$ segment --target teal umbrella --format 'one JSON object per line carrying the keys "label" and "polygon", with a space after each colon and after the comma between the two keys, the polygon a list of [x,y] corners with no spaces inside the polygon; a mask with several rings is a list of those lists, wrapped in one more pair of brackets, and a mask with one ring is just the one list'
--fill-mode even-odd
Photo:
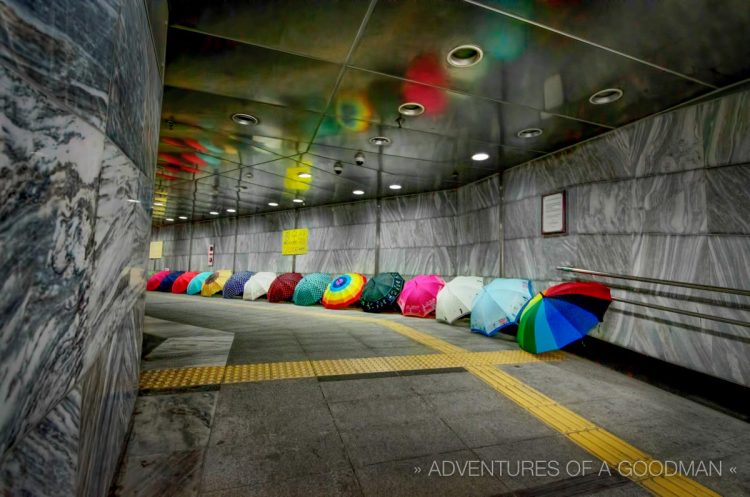
{"label": "teal umbrella", "polygon": [[188,285],[186,294],[193,295],[200,294],[204,283],[213,273],[211,270],[207,272],[202,272],[193,278]]}
{"label": "teal umbrella", "polygon": [[404,278],[398,273],[392,272],[378,274],[368,281],[363,291],[360,302],[364,311],[369,312],[380,312],[394,307],[397,300],[404,286]]}
{"label": "teal umbrella", "polygon": [[297,285],[294,290],[293,299],[294,304],[304,306],[314,305],[320,302],[327,287],[331,280],[331,275],[324,273],[312,273],[303,277],[301,281]]}

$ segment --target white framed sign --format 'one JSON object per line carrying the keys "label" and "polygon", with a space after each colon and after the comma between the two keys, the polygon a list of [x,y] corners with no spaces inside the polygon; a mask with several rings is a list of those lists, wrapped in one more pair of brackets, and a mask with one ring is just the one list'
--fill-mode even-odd
{"label": "white framed sign", "polygon": [[565,234],[567,229],[566,222],[566,192],[563,191],[541,196],[541,217],[542,235]]}
{"label": "white framed sign", "polygon": [[214,246],[215,245],[211,244],[208,247],[208,265],[209,267],[213,266],[214,260]]}

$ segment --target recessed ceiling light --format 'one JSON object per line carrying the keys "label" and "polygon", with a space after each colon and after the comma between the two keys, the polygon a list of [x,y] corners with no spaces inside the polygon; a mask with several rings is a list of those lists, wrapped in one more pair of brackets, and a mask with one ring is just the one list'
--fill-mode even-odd
{"label": "recessed ceiling light", "polygon": [[401,185],[397,184],[391,184],[389,187],[390,189],[395,190],[399,190],[403,187]]}
{"label": "recessed ceiling light", "polygon": [[127,202],[134,203],[140,203],[140,201],[136,199],[133,199],[129,198],[128,197]]}
{"label": "recessed ceiling light", "polygon": [[470,44],[458,46],[451,50],[447,56],[447,60],[449,64],[455,67],[463,68],[473,66],[482,60],[483,56],[483,52],[480,47]]}
{"label": "recessed ceiling light", "polygon": [[241,125],[255,125],[259,124],[259,119],[252,115],[244,113],[234,113],[231,117],[234,122]]}
{"label": "recessed ceiling light", "polygon": [[293,199],[293,202],[296,203],[303,203],[304,201],[305,200],[298,198]]}
{"label": "recessed ceiling light", "polygon": [[389,138],[381,136],[376,136],[369,139],[369,142],[377,146],[383,146],[387,145],[391,143],[391,141]]}
{"label": "recessed ceiling light", "polygon": [[353,190],[352,194],[353,193],[355,195],[363,195],[365,192],[362,190],[356,189],[358,190]]}
{"label": "recessed ceiling light", "polygon": [[175,221],[174,220],[173,218],[166,218],[166,221],[171,222]]}
{"label": "recessed ceiling light", "polygon": [[225,210],[230,213],[235,213],[236,211],[236,209],[229,208]]}
{"label": "recessed ceiling light", "polygon": [[219,215],[219,212],[217,211],[210,211],[209,213],[212,215]]}
{"label": "recessed ceiling light", "polygon": [[308,172],[301,172],[297,174],[298,178],[310,178],[313,176]]}
{"label": "recessed ceiling light", "polygon": [[425,108],[422,104],[415,102],[408,102],[401,104],[398,108],[398,112],[403,115],[410,116],[416,116],[420,115],[425,112]]}
{"label": "recessed ceiling light", "polygon": [[165,205],[161,202],[154,202],[154,204],[152,205],[157,206],[163,206]]}
{"label": "recessed ceiling light", "polygon": [[520,131],[517,134],[518,137],[526,139],[532,138],[540,136],[544,131],[538,128],[528,128]]}
{"label": "recessed ceiling light", "polygon": [[187,220],[188,218],[185,216],[178,216],[179,219],[183,220]]}
{"label": "recessed ceiling light", "polygon": [[482,161],[486,160],[490,157],[489,154],[482,152],[472,155],[472,160],[477,161]]}
{"label": "recessed ceiling light", "polygon": [[276,202],[269,202],[268,205],[273,207],[277,207],[279,204]]}
{"label": "recessed ceiling light", "polygon": [[590,103],[597,105],[601,105],[611,103],[616,101],[623,97],[623,91],[617,88],[609,88],[598,91],[589,98]]}

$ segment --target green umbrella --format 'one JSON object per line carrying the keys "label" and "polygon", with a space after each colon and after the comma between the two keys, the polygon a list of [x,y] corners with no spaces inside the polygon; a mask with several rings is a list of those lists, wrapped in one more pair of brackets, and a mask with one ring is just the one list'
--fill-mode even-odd
{"label": "green umbrella", "polygon": [[331,278],[329,274],[321,273],[312,273],[302,278],[294,290],[293,300],[294,304],[298,305],[307,306],[316,304],[320,302],[327,286],[330,282]]}
{"label": "green umbrella", "polygon": [[399,273],[391,272],[378,274],[368,281],[364,289],[360,300],[363,310],[367,312],[380,312],[392,308],[395,304],[404,286],[404,279]]}

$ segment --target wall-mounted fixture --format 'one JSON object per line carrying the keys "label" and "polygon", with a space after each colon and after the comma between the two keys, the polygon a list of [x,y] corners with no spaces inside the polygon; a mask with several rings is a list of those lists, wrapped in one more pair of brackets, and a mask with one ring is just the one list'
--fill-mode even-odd
{"label": "wall-mounted fixture", "polygon": [[599,91],[595,93],[589,98],[589,102],[595,105],[602,105],[614,102],[622,98],[623,94],[623,91],[617,88],[607,88]]}
{"label": "wall-mounted fixture", "polygon": [[255,125],[259,124],[259,119],[252,115],[244,113],[235,113],[230,117],[235,123],[246,126],[249,125]]}
{"label": "wall-mounted fixture", "polygon": [[419,116],[425,112],[425,108],[422,104],[415,102],[408,102],[401,104],[398,108],[398,112],[403,115],[408,116]]}
{"label": "wall-mounted fixture", "polygon": [[448,63],[454,67],[463,68],[470,67],[480,62],[483,57],[483,52],[481,48],[476,45],[470,44],[461,45],[454,48],[448,53],[447,58]]}
{"label": "wall-mounted fixture", "polygon": [[391,143],[391,139],[381,136],[377,136],[369,139],[369,142],[377,146],[385,146]]}

